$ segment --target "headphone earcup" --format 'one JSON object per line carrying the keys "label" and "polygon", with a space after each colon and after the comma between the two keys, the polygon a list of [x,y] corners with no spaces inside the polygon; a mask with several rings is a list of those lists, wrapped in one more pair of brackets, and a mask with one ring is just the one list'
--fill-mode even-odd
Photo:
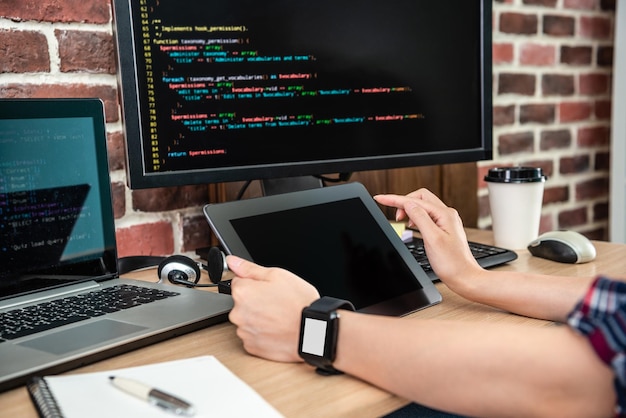
{"label": "headphone earcup", "polygon": [[165,258],[159,265],[157,270],[160,282],[167,280],[174,284],[181,284],[193,288],[200,279],[200,269],[197,264],[191,258],[180,255],[175,255]]}
{"label": "headphone earcup", "polygon": [[221,281],[224,271],[228,271],[228,266],[226,262],[226,258],[223,252],[217,247],[211,247],[208,254],[208,271],[209,277],[212,283],[217,283]]}

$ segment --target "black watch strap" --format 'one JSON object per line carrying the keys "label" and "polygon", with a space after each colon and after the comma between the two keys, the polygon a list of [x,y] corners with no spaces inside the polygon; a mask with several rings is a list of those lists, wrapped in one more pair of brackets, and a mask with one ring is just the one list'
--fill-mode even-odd
{"label": "black watch strap", "polygon": [[[309,307],[304,310],[318,312],[324,314],[330,314],[338,309],[342,309],[354,311],[355,309],[352,303],[348,301],[331,297],[325,296],[313,302]],[[304,359],[308,362],[316,367],[316,373],[326,376],[340,374],[344,373],[332,367],[332,362],[334,359],[333,357],[330,364],[325,362],[323,365],[319,363],[310,361],[312,359]],[[334,353],[337,347],[333,347],[332,352]],[[333,340],[333,344],[337,344],[337,340]]]}
{"label": "black watch strap", "polygon": [[346,300],[339,299],[327,296],[325,296],[318,299],[311,304],[308,308],[315,311],[324,312],[331,312],[340,309],[344,309],[348,310],[355,311],[355,309],[352,303]]}

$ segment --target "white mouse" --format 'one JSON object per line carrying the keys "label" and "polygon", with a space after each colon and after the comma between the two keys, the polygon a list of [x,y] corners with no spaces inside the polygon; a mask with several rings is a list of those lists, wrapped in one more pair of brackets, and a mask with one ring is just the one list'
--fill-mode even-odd
{"label": "white mouse", "polygon": [[586,263],[596,258],[596,250],[590,240],[583,235],[574,231],[560,230],[556,231],[546,232],[530,243],[527,248],[532,255],[551,260],[564,263]]}

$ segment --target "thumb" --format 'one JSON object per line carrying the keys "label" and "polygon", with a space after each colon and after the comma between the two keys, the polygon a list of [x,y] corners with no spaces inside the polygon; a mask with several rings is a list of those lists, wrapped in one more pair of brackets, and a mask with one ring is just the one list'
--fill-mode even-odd
{"label": "thumb", "polygon": [[234,273],[237,277],[248,278],[258,280],[265,280],[267,269],[255,263],[246,260],[240,257],[232,255],[229,255],[225,258],[230,271]]}

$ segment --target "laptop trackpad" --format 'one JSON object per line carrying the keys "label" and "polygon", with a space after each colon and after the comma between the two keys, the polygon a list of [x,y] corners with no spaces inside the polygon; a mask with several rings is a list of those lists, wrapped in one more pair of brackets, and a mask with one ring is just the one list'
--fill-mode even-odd
{"label": "laptop trackpad", "polygon": [[95,345],[108,341],[142,330],[147,328],[131,324],[105,319],[48,335],[20,343],[19,345],[28,347],[53,354],[59,355],[76,350]]}

